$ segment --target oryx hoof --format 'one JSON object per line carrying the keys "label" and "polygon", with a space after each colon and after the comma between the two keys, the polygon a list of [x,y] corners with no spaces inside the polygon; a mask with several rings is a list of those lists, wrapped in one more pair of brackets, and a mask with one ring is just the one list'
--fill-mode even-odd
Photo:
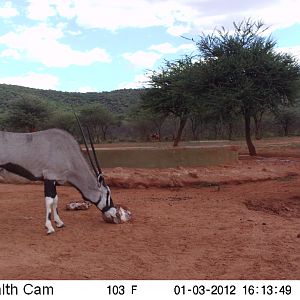
{"label": "oryx hoof", "polygon": [[45,226],[45,227],[47,230],[47,235],[49,235],[55,232],[54,228],[49,228]]}
{"label": "oryx hoof", "polygon": [[62,221],[62,223],[57,223],[56,221],[56,226],[57,228],[61,228],[65,227],[65,225]]}

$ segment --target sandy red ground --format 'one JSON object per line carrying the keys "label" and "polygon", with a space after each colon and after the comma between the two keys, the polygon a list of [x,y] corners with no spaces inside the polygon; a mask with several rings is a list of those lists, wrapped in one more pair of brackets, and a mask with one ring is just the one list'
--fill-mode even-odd
{"label": "sandy red ground", "polygon": [[[263,160],[242,160],[236,165],[194,169],[162,170],[160,175],[172,174],[178,178],[182,172],[184,187],[150,187],[128,188],[112,187],[115,203],[128,206],[134,216],[129,224],[115,225],[104,223],[99,211],[94,207],[84,211],[66,211],[64,206],[71,201],[80,199],[78,192],[71,187],[58,187],[60,214],[66,226],[48,237],[44,228],[44,217],[43,185],[28,185],[0,184],[0,279],[300,279],[300,161],[296,159],[275,159]],[[143,178],[148,174],[151,179],[155,170],[136,170],[131,173],[132,177]],[[114,170],[107,170],[112,184],[114,179]],[[196,181],[191,183],[187,178]]]}

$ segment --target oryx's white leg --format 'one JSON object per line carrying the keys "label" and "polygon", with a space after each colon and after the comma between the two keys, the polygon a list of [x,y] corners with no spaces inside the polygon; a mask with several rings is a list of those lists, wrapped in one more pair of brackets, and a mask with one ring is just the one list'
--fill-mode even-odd
{"label": "oryx's white leg", "polygon": [[55,207],[54,214],[54,220],[56,221],[60,221],[59,223],[59,227],[63,226],[63,222],[59,219],[57,212],[57,201],[58,201],[56,189],[56,181],[54,180],[45,179],[44,182],[45,201],[46,207],[46,221],[45,225],[47,229],[47,234],[51,234],[55,231],[52,225],[51,220],[51,215],[52,209],[54,209]]}
{"label": "oryx's white leg", "polygon": [[56,194],[56,196],[53,200],[53,208],[54,220],[56,224],[56,227],[60,228],[65,226],[64,225],[63,221],[60,218],[58,214],[58,197]]}
{"label": "oryx's white leg", "polygon": [[45,197],[46,213],[46,221],[45,226],[47,229],[47,234],[50,234],[54,232],[55,231],[51,223],[51,212],[53,205],[54,199],[50,197]]}

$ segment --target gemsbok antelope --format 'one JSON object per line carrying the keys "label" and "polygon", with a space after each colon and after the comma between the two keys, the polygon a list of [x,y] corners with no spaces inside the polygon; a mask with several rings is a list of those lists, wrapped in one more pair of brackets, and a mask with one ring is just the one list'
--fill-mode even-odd
{"label": "gemsbok antelope", "polygon": [[56,186],[66,183],[70,184],[79,190],[83,198],[93,203],[102,213],[103,218],[106,222],[119,224],[130,220],[131,214],[127,209],[114,205],[109,188],[105,182],[102,172],[97,159],[93,143],[89,134],[90,143],[92,147],[94,158],[96,166],[91,158],[86,139],[80,126],[81,131],[83,135],[87,153],[90,160],[91,166],[87,162],[82,153],[79,145],[71,134],[59,129],[52,129],[30,133],[17,133],[0,131],[0,167],[8,171],[24,177],[33,181],[44,181],[44,186],[46,210],[46,224],[47,234],[51,234],[55,231],[51,222],[51,211],[53,211],[54,220],[58,228],[65,226],[58,214],[58,198],[56,190]]}

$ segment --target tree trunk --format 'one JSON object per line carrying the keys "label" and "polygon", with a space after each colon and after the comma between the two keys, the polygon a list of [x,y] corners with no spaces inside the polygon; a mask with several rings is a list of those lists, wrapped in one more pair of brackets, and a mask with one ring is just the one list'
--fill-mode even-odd
{"label": "tree trunk", "polygon": [[283,125],[284,129],[284,136],[286,136],[286,138],[289,134],[289,126],[288,122],[285,122],[284,127]]}
{"label": "tree trunk", "polygon": [[253,144],[251,138],[251,118],[250,114],[246,112],[244,116],[245,120],[245,135],[246,141],[248,148],[250,157],[251,156],[257,156],[255,146]]}
{"label": "tree trunk", "polygon": [[166,118],[164,115],[161,120],[154,120],[154,122],[153,122],[155,127],[158,134],[158,141],[161,142],[162,140],[162,129]]}
{"label": "tree trunk", "polygon": [[231,140],[232,140],[233,130],[233,124],[234,123],[230,122],[228,124],[228,139]]}
{"label": "tree trunk", "polygon": [[256,140],[260,140],[262,137],[262,120],[263,112],[259,113],[257,114],[259,115],[254,115],[253,117],[255,125],[255,138]]}
{"label": "tree trunk", "polygon": [[162,126],[161,126],[159,127],[158,128],[158,141],[161,142],[161,136],[162,130]]}
{"label": "tree trunk", "polygon": [[217,121],[214,123],[214,139],[217,140],[218,138],[218,130],[219,132]]}
{"label": "tree trunk", "polygon": [[106,141],[107,140],[107,136],[108,126],[101,126],[102,134],[103,141]]}
{"label": "tree trunk", "polygon": [[200,118],[195,117],[191,117],[190,119],[192,135],[193,136],[193,140],[198,140],[199,138],[199,132],[200,130],[198,129],[202,127],[202,119]]}
{"label": "tree trunk", "polygon": [[197,140],[197,126],[195,121],[194,119],[193,121],[191,117],[191,129],[193,138],[193,140]]}
{"label": "tree trunk", "polygon": [[173,146],[175,147],[178,146],[179,142],[181,139],[182,133],[187,121],[187,117],[183,117],[185,118],[181,118],[180,121],[179,128],[176,136],[174,140]]}

